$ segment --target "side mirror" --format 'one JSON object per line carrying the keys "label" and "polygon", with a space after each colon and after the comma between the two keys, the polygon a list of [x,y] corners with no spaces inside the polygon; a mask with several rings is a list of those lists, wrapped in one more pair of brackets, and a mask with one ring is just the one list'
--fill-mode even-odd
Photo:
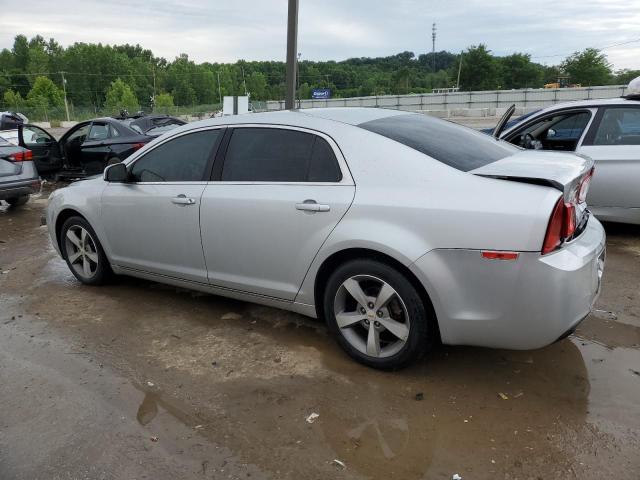
{"label": "side mirror", "polygon": [[552,137],[554,137],[556,135],[556,131],[554,129],[550,128],[547,133],[547,138]]}
{"label": "side mirror", "polygon": [[120,183],[126,183],[128,179],[128,174],[127,169],[125,164],[121,163],[115,163],[115,164],[107,166],[104,171],[103,177],[105,181],[109,182]]}

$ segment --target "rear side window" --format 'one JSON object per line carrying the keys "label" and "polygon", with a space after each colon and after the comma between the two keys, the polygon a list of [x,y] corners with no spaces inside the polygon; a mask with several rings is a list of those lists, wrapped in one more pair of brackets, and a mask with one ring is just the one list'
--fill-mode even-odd
{"label": "rear side window", "polygon": [[213,153],[220,131],[217,129],[204,131],[183,135],[168,141],[150,151],[134,163],[130,173],[133,181],[140,182],[198,181],[203,180],[207,164]]}
{"label": "rear side window", "polygon": [[640,108],[609,108],[605,110],[594,140],[593,145],[640,145]]}
{"label": "rear side window", "polygon": [[234,130],[225,157],[221,181],[292,182],[337,182],[341,180],[341,175],[337,160],[329,144],[323,139],[313,134],[292,130],[272,128],[239,128]]}
{"label": "rear side window", "polygon": [[358,126],[401,143],[461,171],[469,171],[486,165],[516,153],[518,149],[505,142],[498,141],[487,135],[456,124],[420,114],[407,114],[387,117],[363,123]]}

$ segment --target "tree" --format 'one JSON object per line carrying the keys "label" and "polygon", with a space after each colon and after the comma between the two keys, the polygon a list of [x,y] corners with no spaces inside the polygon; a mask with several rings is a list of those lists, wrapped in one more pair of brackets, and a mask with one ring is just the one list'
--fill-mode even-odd
{"label": "tree", "polygon": [[19,110],[24,104],[24,100],[20,94],[20,93],[10,89],[9,89],[4,92],[3,99],[5,105],[15,110]]}
{"label": "tree", "polygon": [[606,55],[594,48],[588,48],[581,52],[576,52],[562,62],[560,66],[563,72],[569,76],[569,81],[574,84],[580,84],[584,86],[601,85],[610,84],[612,79],[611,65],[608,61]]}
{"label": "tree", "polygon": [[33,86],[27,96],[27,100],[32,106],[47,109],[60,107],[64,104],[63,94],[60,90],[49,78],[42,76],[38,76],[35,80]]}
{"label": "tree", "polygon": [[135,95],[129,85],[128,85],[119,78],[112,82],[106,93],[105,108],[113,112],[119,112],[122,110],[127,110],[131,112],[139,110],[139,104]]}
{"label": "tree", "polygon": [[502,78],[502,87],[506,89],[512,89],[536,87],[542,86],[543,81],[544,69],[541,65],[531,62],[531,58],[529,54],[515,53],[508,56],[498,58],[498,61],[501,66]]}
{"label": "tree", "polygon": [[616,72],[615,83],[621,85],[627,85],[634,79],[640,76],[640,70],[634,70],[624,69]]}
{"label": "tree", "polygon": [[492,90],[501,87],[501,78],[499,65],[496,60],[484,44],[476,46],[472,46],[463,54],[462,67],[460,78],[461,89],[468,91],[477,90]]}
{"label": "tree", "polygon": [[169,109],[174,106],[173,96],[168,93],[159,93],[155,98],[154,109],[161,112],[168,113]]}

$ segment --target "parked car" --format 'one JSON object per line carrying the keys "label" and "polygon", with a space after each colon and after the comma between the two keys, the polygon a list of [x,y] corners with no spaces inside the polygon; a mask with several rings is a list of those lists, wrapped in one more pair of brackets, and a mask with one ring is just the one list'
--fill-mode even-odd
{"label": "parked car", "polygon": [[56,173],[63,169],[67,172],[74,173],[78,175],[91,175],[101,173],[107,165],[119,162],[126,158],[132,153],[155,137],[140,133],[121,121],[111,118],[101,118],[79,123],[69,130],[58,140],[45,130],[35,125],[27,124],[18,125],[15,129],[0,132],[11,143],[31,150],[38,170],[43,175]]}
{"label": "parked car", "polygon": [[155,137],[160,135],[175,128],[186,124],[186,122],[178,118],[165,115],[153,114],[128,118],[123,120],[123,122],[139,133]]}
{"label": "parked car", "polygon": [[30,194],[38,192],[40,187],[40,183],[39,176],[32,159],[32,152],[29,150],[11,143],[0,136],[0,200],[4,200],[13,206],[19,206],[25,204],[28,200]]}
{"label": "parked car", "polygon": [[595,161],[596,171],[590,190],[588,201],[590,210],[602,220],[635,224],[640,224],[640,128],[640,99],[631,97],[580,101],[558,104],[543,109],[510,127],[503,128],[494,133],[496,137],[527,149],[549,150],[574,153],[588,156]]}
{"label": "parked car", "polygon": [[180,127],[142,148],[122,163],[107,167],[102,177],[76,182],[51,194],[46,219],[52,242],[80,283],[100,285],[114,272],[277,307],[324,319],[340,345],[355,359],[375,368],[398,368],[422,356],[438,339],[447,344],[519,349],[539,348],[569,334],[590,311],[599,291],[604,264],[605,234],[599,222],[589,214],[584,201],[594,162],[574,154],[528,152],[468,128],[421,114],[371,108],[337,108],[262,113],[205,120]]}
{"label": "parked car", "polygon": [[83,174],[90,175],[102,172],[106,166],[120,162],[154,138],[153,137],[142,134],[119,120],[112,118],[101,118],[78,123],[62,136],[59,141],[51,144],[51,151],[60,152],[66,170],[73,170]]}

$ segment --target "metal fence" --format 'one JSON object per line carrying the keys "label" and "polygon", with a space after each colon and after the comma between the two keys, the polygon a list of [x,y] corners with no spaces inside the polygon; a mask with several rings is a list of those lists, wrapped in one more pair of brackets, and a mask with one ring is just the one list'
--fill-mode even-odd
{"label": "metal fence", "polygon": [[[412,111],[432,112],[437,115],[448,116],[454,116],[458,114],[466,116],[488,116],[499,115],[512,104],[516,105],[522,114],[527,110],[534,109],[568,101],[619,97],[625,94],[627,86],[597,86],[591,87],[553,89],[530,89],[460,92],[423,94],[393,95],[330,99],[326,100],[302,100],[297,103],[300,108],[341,107],[378,107]],[[268,101],[266,109],[270,111],[284,109],[284,101]]]}

